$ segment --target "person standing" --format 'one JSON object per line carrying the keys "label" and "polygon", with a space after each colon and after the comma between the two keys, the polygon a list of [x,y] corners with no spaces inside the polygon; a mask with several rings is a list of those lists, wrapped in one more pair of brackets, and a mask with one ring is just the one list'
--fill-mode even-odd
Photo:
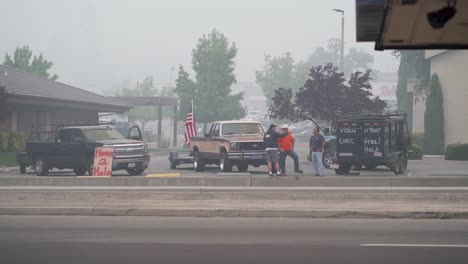
{"label": "person standing", "polygon": [[281,173],[284,177],[286,174],[286,157],[288,156],[292,158],[294,162],[294,169],[296,173],[303,173],[303,171],[299,169],[299,158],[297,154],[294,149],[295,145],[295,139],[291,133],[290,134],[287,126],[283,126],[281,129],[282,134],[287,134],[287,136],[278,139],[279,146],[280,150],[279,162],[281,171]]}
{"label": "person standing", "polygon": [[289,133],[285,134],[281,134],[276,131],[277,127],[276,125],[272,124],[271,124],[267,132],[265,133],[264,138],[264,145],[266,149],[266,157],[268,165],[269,175],[270,177],[274,176],[272,171],[273,167],[273,162],[275,165],[277,176],[281,175],[279,163],[279,148],[278,139],[281,138],[286,137]]}
{"label": "person standing", "polygon": [[315,171],[315,175],[318,176],[323,176],[323,166],[322,159],[323,151],[325,147],[325,138],[319,133],[319,129],[314,127],[313,134],[310,139],[309,146],[310,151],[312,155],[312,160]]}

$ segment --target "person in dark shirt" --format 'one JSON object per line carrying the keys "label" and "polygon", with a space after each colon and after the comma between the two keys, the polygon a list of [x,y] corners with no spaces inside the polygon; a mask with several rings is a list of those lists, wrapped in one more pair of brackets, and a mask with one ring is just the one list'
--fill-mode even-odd
{"label": "person in dark shirt", "polygon": [[323,167],[322,158],[323,152],[325,145],[325,138],[319,133],[319,129],[314,127],[313,134],[310,139],[309,146],[310,151],[312,156],[312,160],[315,171],[315,175],[318,176],[323,176]]}
{"label": "person in dark shirt", "polygon": [[269,175],[271,178],[273,175],[272,169],[272,164],[275,163],[275,165],[277,176],[281,175],[279,163],[279,148],[278,139],[281,138],[285,137],[290,133],[281,134],[276,131],[277,127],[276,125],[272,124],[271,124],[267,132],[265,133],[264,138],[264,143],[266,150],[266,157],[268,165]]}

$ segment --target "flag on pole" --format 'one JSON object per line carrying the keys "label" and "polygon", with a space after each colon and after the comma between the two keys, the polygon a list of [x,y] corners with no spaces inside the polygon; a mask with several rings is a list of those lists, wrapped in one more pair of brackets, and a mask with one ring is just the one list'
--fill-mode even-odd
{"label": "flag on pole", "polygon": [[196,125],[193,110],[193,100],[191,103],[191,107],[186,119],[185,126],[185,135],[184,133],[185,143],[188,145],[190,142],[190,138],[195,137],[196,137]]}

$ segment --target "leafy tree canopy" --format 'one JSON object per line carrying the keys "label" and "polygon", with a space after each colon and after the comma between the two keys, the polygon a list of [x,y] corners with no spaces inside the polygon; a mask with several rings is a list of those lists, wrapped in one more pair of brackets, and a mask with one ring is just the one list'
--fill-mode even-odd
{"label": "leafy tree canopy", "polygon": [[271,118],[282,119],[286,119],[294,122],[306,120],[314,120],[316,119],[329,121],[336,120],[340,115],[358,112],[382,112],[386,105],[386,103],[377,97],[372,96],[370,82],[370,70],[363,72],[357,71],[350,75],[350,79],[346,82],[344,74],[330,63],[329,64],[314,66],[310,69],[309,78],[294,96],[291,88],[287,89],[281,88],[277,89],[270,105],[269,110]]}
{"label": "leafy tree canopy", "polygon": [[232,94],[231,85],[237,81],[234,74],[235,66],[235,58],[237,54],[237,49],[234,43],[230,44],[226,37],[215,29],[213,29],[210,34],[204,35],[200,38],[195,49],[192,52],[192,68],[195,73],[195,80],[192,80],[187,72],[180,66],[174,92],[179,96],[181,108],[179,118],[184,119],[191,101],[194,100],[195,116],[198,121],[205,123],[223,119],[239,119],[245,116],[245,110],[240,103],[243,98],[243,93],[236,94]]}
{"label": "leafy tree canopy", "polygon": [[[335,65],[339,65],[341,43],[339,39],[330,39],[327,46],[316,48],[308,59],[296,62],[289,52],[280,57],[273,57],[269,55],[265,55],[264,65],[262,69],[256,72],[256,82],[262,89],[269,104],[274,95],[274,91],[279,88],[292,88],[296,93],[308,78],[310,68],[315,65],[325,65],[329,63]],[[345,77],[356,71],[364,72],[371,68],[374,59],[372,55],[362,50],[354,48],[350,48],[344,58],[344,69]]]}
{"label": "leafy tree canopy", "polygon": [[428,95],[426,101],[426,109],[424,119],[425,132],[424,135],[424,153],[429,154],[436,155],[440,155],[444,153],[444,122],[443,99],[442,89],[437,74],[433,74],[431,79],[428,91]]}
{"label": "leafy tree canopy", "polygon": [[[144,78],[142,82],[137,82],[136,87],[122,87],[115,92],[115,96],[128,96],[132,97],[153,96],[159,96],[159,91],[155,87],[154,80],[152,76],[149,75]],[[129,119],[133,119],[139,122],[143,130],[144,130],[148,122],[152,121],[156,121],[158,117],[158,111],[157,107],[153,106],[137,106],[132,109],[128,112],[123,115],[127,116]]]}
{"label": "leafy tree canopy", "polygon": [[49,71],[53,64],[52,62],[45,59],[41,53],[39,56],[33,56],[32,50],[27,46],[17,47],[12,58],[9,54],[5,54],[5,59],[3,65],[7,66],[21,70],[43,77],[47,78],[54,81],[58,79],[58,75],[56,74],[50,75]]}

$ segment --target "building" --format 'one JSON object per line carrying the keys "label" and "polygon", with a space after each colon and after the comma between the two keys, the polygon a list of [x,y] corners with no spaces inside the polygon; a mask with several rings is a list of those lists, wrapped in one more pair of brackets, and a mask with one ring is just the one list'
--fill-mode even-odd
{"label": "building", "polygon": [[99,113],[122,113],[130,110],[132,106],[123,102],[68,85],[5,66],[0,65],[0,86],[5,87],[7,92],[10,93],[6,104],[7,114],[7,118],[0,122],[0,131],[5,132],[21,132],[28,136],[33,128],[48,131],[53,130],[55,125],[63,123],[98,123],[99,119]]}
{"label": "building", "polygon": [[445,145],[459,142],[468,143],[468,68],[468,50],[432,50],[426,52],[426,59],[430,59],[431,69],[431,75],[436,74],[438,75],[443,95],[444,121],[445,135]]}

